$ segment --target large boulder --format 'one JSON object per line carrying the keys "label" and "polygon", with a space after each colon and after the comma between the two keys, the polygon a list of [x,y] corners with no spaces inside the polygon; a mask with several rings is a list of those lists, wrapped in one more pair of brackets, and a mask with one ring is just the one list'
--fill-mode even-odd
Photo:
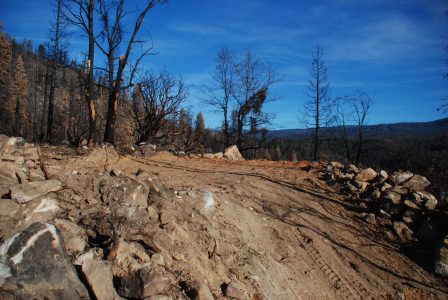
{"label": "large boulder", "polygon": [[0,298],[5,294],[13,295],[17,299],[89,299],[89,295],[83,284],[81,283],[73,266],[70,262],[62,246],[61,239],[55,226],[50,224],[42,223],[34,223],[30,227],[7,240],[0,246]]}
{"label": "large boulder", "polygon": [[111,270],[111,266],[110,262],[102,260],[86,260],[82,265],[82,271],[87,281],[97,300],[113,300],[122,299],[117,293],[113,285],[113,276]]}
{"label": "large boulder", "polygon": [[58,180],[45,180],[47,181],[31,182],[16,185],[11,188],[11,198],[19,203],[23,204],[41,196],[43,196],[51,192],[56,192],[62,189],[62,183]]}
{"label": "large boulder", "polygon": [[370,168],[366,168],[368,169],[364,169],[361,171],[356,175],[355,180],[360,181],[367,182],[371,181],[376,178],[377,174],[378,173],[374,170]]}
{"label": "large boulder", "polygon": [[434,267],[434,272],[437,274],[448,277],[448,235],[437,245],[436,249]]}
{"label": "large boulder", "polygon": [[225,149],[223,155],[224,153],[224,157],[229,160],[242,160],[243,158],[236,144]]}
{"label": "large boulder", "polygon": [[430,183],[427,179],[427,178],[420,175],[415,175],[401,185],[408,188],[412,191],[421,191],[423,190],[430,185]]}

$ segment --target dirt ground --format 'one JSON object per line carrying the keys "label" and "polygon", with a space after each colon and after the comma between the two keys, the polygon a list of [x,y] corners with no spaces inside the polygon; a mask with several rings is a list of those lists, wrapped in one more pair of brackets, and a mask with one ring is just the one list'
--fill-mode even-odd
{"label": "dirt ground", "polygon": [[129,156],[109,157],[102,152],[88,156],[76,156],[71,149],[44,149],[49,174],[59,176],[81,169],[101,171],[117,169],[129,174],[135,174],[139,169],[147,172],[159,180],[173,192],[173,197],[164,208],[174,225],[161,229],[171,236],[173,246],[182,257],[170,270],[181,280],[186,277],[205,281],[216,298],[222,297],[222,290],[229,283],[238,290],[242,299],[448,299],[447,282],[429,273],[405,256],[372,225],[366,223],[359,218],[359,211],[316,177],[317,170],[304,171],[295,163],[256,161],[230,162],[226,160],[179,157],[164,152],[145,158]]}

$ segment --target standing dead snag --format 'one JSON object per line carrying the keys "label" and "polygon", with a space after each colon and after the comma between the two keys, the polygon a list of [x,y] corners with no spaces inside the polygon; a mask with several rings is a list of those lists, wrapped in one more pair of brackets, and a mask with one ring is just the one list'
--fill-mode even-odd
{"label": "standing dead snag", "polygon": [[305,102],[303,120],[304,125],[308,128],[314,128],[313,141],[313,159],[317,162],[320,140],[320,128],[325,127],[330,125],[332,121],[332,104],[329,95],[329,90],[328,71],[326,66],[322,59],[323,51],[319,44],[315,47],[315,52],[313,55],[312,65],[310,71],[311,78],[309,81],[307,95],[309,99]]}
{"label": "standing dead snag", "polygon": [[[108,84],[109,93],[108,108],[104,137],[104,141],[115,144],[115,131],[118,108],[118,101],[119,95],[122,90],[133,86],[133,79],[138,66],[143,58],[150,53],[151,48],[143,51],[133,65],[129,64],[129,59],[135,43],[143,43],[136,40],[138,33],[148,12],[157,5],[163,2],[168,2],[165,0],[153,0],[147,1],[144,9],[138,14],[124,55],[121,55],[118,62],[118,66],[115,66],[115,61],[116,53],[124,41],[124,37],[125,33],[122,28],[122,23],[125,16],[124,8],[125,0],[111,2],[104,0],[99,0],[99,7],[100,15],[103,26],[103,41],[106,41],[104,46],[97,38],[95,41],[97,46],[105,55],[108,61],[107,70],[109,83]],[[122,86],[126,75],[128,82],[127,86]],[[129,68],[129,73],[125,75],[125,68]],[[112,8],[116,9],[112,13]]]}
{"label": "standing dead snag", "polygon": [[95,92],[94,87],[94,72],[95,50],[94,16],[95,6],[95,0],[70,0],[65,4],[63,18],[71,24],[78,27],[88,35],[88,47],[87,70],[87,87],[85,95],[86,100],[89,112],[89,134],[88,141],[89,145],[95,143],[96,127],[96,115],[94,99]]}

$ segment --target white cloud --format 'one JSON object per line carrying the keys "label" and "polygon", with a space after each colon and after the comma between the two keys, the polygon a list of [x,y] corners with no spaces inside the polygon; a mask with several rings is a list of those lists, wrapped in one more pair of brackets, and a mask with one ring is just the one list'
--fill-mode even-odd
{"label": "white cloud", "polygon": [[431,51],[437,47],[437,41],[433,41],[430,34],[421,28],[418,23],[406,17],[397,15],[383,15],[379,19],[371,21],[367,24],[351,31],[347,31],[345,36],[333,37],[325,42],[328,46],[328,58],[332,60],[362,60],[368,62],[379,62],[394,59],[412,59],[414,53],[422,53],[426,49]]}

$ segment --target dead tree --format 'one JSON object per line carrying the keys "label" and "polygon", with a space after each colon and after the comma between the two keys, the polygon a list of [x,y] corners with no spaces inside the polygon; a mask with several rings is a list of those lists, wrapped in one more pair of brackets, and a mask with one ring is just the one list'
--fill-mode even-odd
{"label": "dead tree", "polygon": [[188,97],[188,92],[182,78],[177,78],[166,72],[160,72],[159,74],[151,73],[147,73],[140,84],[136,85],[134,89],[134,96],[131,114],[136,124],[137,142],[156,142],[165,138],[171,133],[166,130],[171,127],[168,123],[178,117],[181,106]]}
{"label": "dead tree", "polygon": [[267,102],[277,100],[269,94],[269,88],[278,81],[274,71],[270,64],[266,64],[255,58],[251,51],[248,50],[242,53],[241,58],[236,65],[236,84],[235,91],[232,95],[235,101],[236,134],[236,144],[241,151],[256,150],[262,146],[263,141],[249,137],[259,133],[262,128],[270,124],[271,119],[275,116],[263,112],[263,105]]}
{"label": "dead tree", "polygon": [[95,0],[71,0],[66,3],[63,16],[66,21],[82,30],[88,37],[87,77],[87,88],[85,93],[85,97],[89,112],[89,130],[88,141],[89,145],[94,144],[96,140],[96,114],[94,98],[95,96],[94,68],[95,56],[95,41],[94,22]]}
{"label": "dead tree", "polygon": [[55,11],[55,22],[51,31],[50,36],[50,45],[52,53],[52,61],[50,83],[50,87],[48,104],[47,123],[46,139],[49,144],[53,141],[54,129],[54,101],[55,89],[57,73],[57,66],[60,59],[61,47],[61,38],[63,38],[64,33],[63,33],[62,14],[62,0],[57,0]]}
{"label": "dead tree", "polygon": [[350,101],[350,97],[345,96],[335,98],[335,111],[336,109],[335,117],[335,121],[336,125],[339,129],[340,139],[343,145],[344,150],[347,163],[351,163],[351,152],[350,141],[347,129],[347,123],[350,118],[350,114],[349,116],[347,106]]}
{"label": "dead tree", "polygon": [[[136,39],[145,17],[149,11],[159,4],[167,0],[149,0],[145,2],[145,6],[138,14],[126,46],[122,47],[125,40],[123,36],[127,33],[123,30],[123,19],[128,15],[124,10],[125,0],[111,1],[99,0],[99,9],[103,32],[101,38],[95,39],[95,43],[107,59],[107,67],[103,69],[108,73],[108,88],[109,92],[108,109],[104,137],[104,141],[115,144],[115,131],[119,96],[121,91],[133,86],[133,80],[139,64],[143,58],[150,53],[151,48],[144,50],[132,66],[129,61],[135,43],[144,43]],[[125,49],[124,54],[118,55],[121,47]],[[127,75],[127,85],[124,85],[125,75]],[[129,73],[125,74],[125,67],[129,68]],[[115,62],[118,56],[118,63]]]}
{"label": "dead tree", "polygon": [[359,164],[361,154],[364,140],[366,119],[369,112],[373,104],[373,100],[370,95],[363,91],[359,90],[352,98],[351,104],[353,111],[354,116],[354,120],[357,126],[357,143],[355,161],[355,165]]}
{"label": "dead tree", "polygon": [[320,140],[320,133],[319,131],[321,127],[329,126],[333,119],[331,107],[332,105],[329,95],[329,84],[327,67],[322,59],[323,53],[322,48],[318,44],[313,55],[312,64],[310,71],[311,78],[308,83],[307,92],[308,99],[305,103],[304,108],[303,123],[308,128],[314,128],[313,141],[313,158],[316,162],[318,155]]}
{"label": "dead tree", "polygon": [[[336,98],[335,102],[336,112],[336,124],[340,129],[341,137],[345,149],[347,161],[349,163],[359,164],[360,158],[362,152],[365,133],[365,126],[367,121],[367,117],[373,104],[373,98],[364,91],[358,90],[356,93]],[[356,134],[354,140],[350,136],[347,127],[349,123],[356,125]],[[354,161],[352,161],[352,152],[354,156]]]}
{"label": "dead tree", "polygon": [[212,75],[213,84],[210,86],[204,86],[202,89],[205,95],[204,103],[213,107],[223,115],[223,131],[225,143],[225,147],[229,147],[230,143],[229,112],[232,96],[234,94],[236,86],[236,64],[234,55],[228,48],[224,47],[217,53],[215,69]]}

